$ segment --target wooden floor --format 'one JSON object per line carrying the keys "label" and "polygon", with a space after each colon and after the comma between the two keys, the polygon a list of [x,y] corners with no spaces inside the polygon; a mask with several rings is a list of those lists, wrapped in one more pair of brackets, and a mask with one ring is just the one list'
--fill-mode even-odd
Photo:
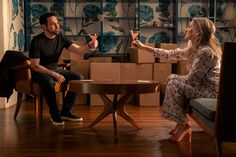
{"label": "wooden floor", "polygon": [[[84,123],[78,122],[66,122],[64,127],[52,125],[49,120],[49,116],[47,107],[44,103],[44,116],[42,122],[36,120],[33,109],[32,100],[24,101],[16,122],[13,118],[13,114],[16,106],[6,109],[0,109],[0,157],[50,157],[89,157],[87,156],[96,157],[215,157],[216,155],[214,144],[207,134],[202,131],[193,121],[192,123],[193,127],[192,144],[188,142],[187,138],[179,144],[168,141],[168,131],[176,124],[162,119],[160,115],[160,109],[156,107],[141,107],[130,105],[126,105],[126,110],[136,121],[143,129],[142,130],[138,130],[118,116],[118,143],[114,143],[113,134],[113,127],[111,115],[92,128],[85,127],[101,112],[102,107],[82,105],[75,105],[74,112],[81,115],[84,119]],[[225,157],[236,157],[236,144],[226,143],[224,146],[224,151]]]}

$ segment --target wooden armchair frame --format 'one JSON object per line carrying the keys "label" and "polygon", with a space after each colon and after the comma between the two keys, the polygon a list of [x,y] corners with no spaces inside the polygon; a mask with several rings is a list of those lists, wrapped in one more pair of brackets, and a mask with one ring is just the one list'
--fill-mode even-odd
{"label": "wooden armchair frame", "polygon": [[[27,94],[35,96],[34,97],[35,111],[35,115],[39,117],[40,118],[42,118],[42,101],[43,99],[40,85],[39,84],[32,81],[32,78],[30,66],[30,62],[28,59],[24,64],[17,66],[15,66],[11,68],[11,72],[13,76],[15,85],[15,90],[17,93],[17,101],[14,117],[16,119],[22,103],[23,94]],[[64,97],[68,89],[68,85],[64,83],[61,84],[57,83],[55,85],[55,90],[58,94],[58,92],[62,92],[63,93],[62,96]],[[65,69],[68,68],[68,64],[63,64],[65,65],[60,65],[61,67]]]}

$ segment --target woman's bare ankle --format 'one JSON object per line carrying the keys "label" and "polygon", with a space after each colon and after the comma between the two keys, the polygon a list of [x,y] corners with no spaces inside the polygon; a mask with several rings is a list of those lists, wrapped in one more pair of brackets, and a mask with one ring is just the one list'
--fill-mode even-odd
{"label": "woman's bare ankle", "polygon": [[190,122],[186,122],[188,123],[178,123],[179,128],[178,126],[179,130],[182,130],[183,131],[188,129],[191,128]]}
{"label": "woman's bare ankle", "polygon": [[186,128],[190,128],[191,126],[191,122],[189,120],[185,125]]}

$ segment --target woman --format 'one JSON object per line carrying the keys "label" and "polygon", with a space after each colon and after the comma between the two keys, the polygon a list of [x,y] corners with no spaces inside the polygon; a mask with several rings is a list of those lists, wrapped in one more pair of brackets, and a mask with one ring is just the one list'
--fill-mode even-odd
{"label": "woman", "polygon": [[192,98],[203,97],[216,98],[218,89],[219,75],[220,70],[221,48],[219,43],[215,36],[216,29],[214,23],[210,20],[206,18],[194,18],[190,23],[185,32],[185,39],[188,40],[188,46],[183,49],[168,50],[150,47],[143,44],[139,40],[133,41],[133,45],[137,48],[143,49],[154,54],[158,58],[165,57],[163,58],[180,59],[186,59],[189,71],[187,75],[182,76],[174,74],[170,75],[167,80],[167,84],[166,89],[164,100],[162,105],[163,117],[166,119],[171,120],[177,122],[176,127],[169,132],[172,136],[168,140],[179,142],[187,135],[189,135],[191,141],[191,132],[192,132],[190,124],[185,112],[185,107],[184,105],[186,101]]}

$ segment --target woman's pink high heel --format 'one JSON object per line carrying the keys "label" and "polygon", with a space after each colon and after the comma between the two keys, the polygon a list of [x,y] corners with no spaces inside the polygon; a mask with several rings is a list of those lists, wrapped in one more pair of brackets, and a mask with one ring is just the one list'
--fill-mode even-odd
{"label": "woman's pink high heel", "polygon": [[189,137],[189,141],[191,144],[191,137],[192,131],[191,127],[187,124],[181,129],[179,126],[175,134],[170,137],[169,139],[170,141],[179,142],[183,140],[185,136],[186,138],[187,134]]}
{"label": "woman's pink high heel", "polygon": [[177,132],[180,126],[181,125],[177,123],[174,129],[171,129],[169,133],[171,135],[175,135]]}
{"label": "woman's pink high heel", "polygon": [[175,128],[171,130],[170,130],[169,134],[171,135],[175,135],[177,133],[178,129],[177,127]]}

